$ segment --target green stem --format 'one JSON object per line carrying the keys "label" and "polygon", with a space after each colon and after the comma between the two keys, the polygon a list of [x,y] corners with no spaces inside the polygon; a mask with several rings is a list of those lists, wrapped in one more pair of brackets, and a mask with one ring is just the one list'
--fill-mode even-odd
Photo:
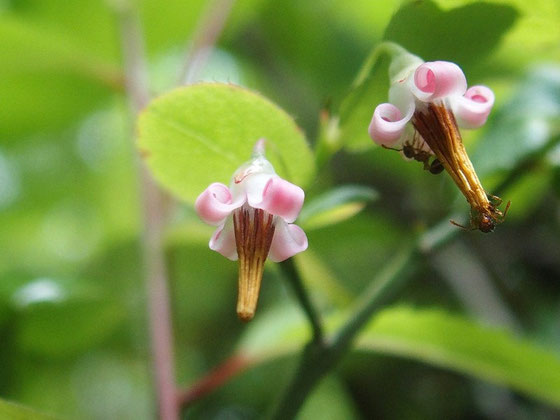
{"label": "green stem", "polygon": [[293,257],[279,264],[279,265],[286,278],[290,284],[296,296],[296,297],[309,321],[312,329],[313,339],[314,342],[323,342],[323,330],[321,321],[318,312],[315,308],[309,296],[301,278],[294,264]]}
{"label": "green stem", "polygon": [[388,296],[398,288],[403,286],[411,270],[416,254],[416,248],[411,246],[395,256],[375,278],[348,321],[331,340],[324,342],[313,341],[306,346],[301,357],[297,370],[282,399],[274,412],[272,419],[281,420],[294,418],[309,394],[317,384],[342,358],[350,347],[357,333],[371,317],[374,312],[379,309]]}
{"label": "green stem", "polygon": [[369,320],[374,313],[379,310],[386,301],[387,297],[397,290],[403,287],[412,271],[411,268],[416,264],[415,260],[418,254],[416,245],[407,247],[389,261],[375,277],[356,304],[356,308],[346,323],[338,331],[333,337],[330,347],[334,350],[334,354],[342,356],[350,346],[354,338],[360,330]]}
{"label": "green stem", "polygon": [[517,164],[494,190],[496,195],[499,195],[516,183],[520,178],[540,163],[545,155],[560,143],[560,135],[557,135],[550,139],[544,146],[525,158]]}

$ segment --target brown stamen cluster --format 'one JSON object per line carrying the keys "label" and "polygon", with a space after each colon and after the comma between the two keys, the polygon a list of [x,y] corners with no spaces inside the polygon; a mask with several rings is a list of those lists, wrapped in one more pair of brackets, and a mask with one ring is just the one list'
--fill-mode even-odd
{"label": "brown stamen cluster", "polygon": [[471,224],[473,228],[486,232],[491,232],[497,224],[502,222],[505,216],[497,207],[501,203],[501,199],[492,196],[492,203],[484,190],[464,147],[461,135],[454,116],[443,103],[430,103],[418,107],[412,118],[412,122],[416,130],[431,149],[463,194],[471,207]]}
{"label": "brown stamen cluster", "polygon": [[274,216],[260,209],[255,209],[247,206],[243,206],[234,212],[233,216],[235,237],[239,263],[238,291],[237,312],[240,319],[246,322],[251,320],[255,314],[264,267],[271,245],[275,229]]}

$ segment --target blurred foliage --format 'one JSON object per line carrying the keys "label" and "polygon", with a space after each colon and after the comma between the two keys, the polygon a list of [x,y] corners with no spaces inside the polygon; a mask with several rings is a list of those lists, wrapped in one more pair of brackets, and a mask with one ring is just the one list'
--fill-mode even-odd
{"label": "blurred foliage", "polygon": [[[255,0],[236,3],[201,78],[214,83],[199,86],[198,109],[186,96],[189,88],[168,93],[150,106],[140,125],[150,130],[149,151],[159,151],[161,137],[171,139],[181,151],[170,153],[156,165],[189,202],[211,181],[226,182],[233,169],[248,158],[249,143],[230,151],[238,143],[215,132],[228,129],[231,136],[269,136],[277,169],[308,185],[302,223],[307,224],[310,249],[295,260],[320,310],[337,324],[385,261],[429,226],[446,219],[451,211],[469,212],[447,175],[432,176],[395,153],[374,147],[365,132],[374,106],[387,100],[387,57],[375,49],[383,39],[397,42],[424,58],[458,61],[471,84],[486,84],[496,92],[497,102],[486,128],[463,134],[474,163],[489,191],[506,178],[513,179],[502,198],[513,201],[506,221],[491,235],[459,232],[453,246],[427,256],[394,306],[375,316],[356,344],[358,348],[310,396],[299,418],[553,418],[558,415],[558,361],[560,357],[560,131],[560,3],[555,0],[354,1],[324,0],[315,2]],[[133,127],[125,95],[119,0],[6,0],[0,4],[0,268],[0,418],[50,419],[18,404],[73,419],[153,419],[155,408],[146,320],[146,305],[140,253],[141,227]],[[190,408],[191,418],[260,418],[271,407],[292,374],[296,353],[309,332],[275,265],[267,266],[256,320],[248,328],[235,319],[236,265],[206,248],[211,229],[199,222],[189,204],[170,201],[166,251],[171,283],[178,381],[187,386],[238,351],[256,355],[253,366]],[[212,2],[136,0],[149,62],[152,93],[163,94],[175,85],[195,33]],[[192,113],[231,158],[227,167],[214,167],[223,154],[210,155],[197,148],[183,151],[185,136],[152,121],[154,109],[169,120],[187,124],[186,113]],[[486,302],[487,314],[507,312],[510,324],[491,325],[496,319],[473,312],[473,302]],[[234,82],[245,86],[240,97],[230,97],[214,82]],[[447,267],[461,267],[460,272],[441,269],[442,260]],[[258,354],[265,345],[271,349],[266,358]],[[305,137],[317,153],[312,157]],[[496,297],[488,302],[487,289]]]}

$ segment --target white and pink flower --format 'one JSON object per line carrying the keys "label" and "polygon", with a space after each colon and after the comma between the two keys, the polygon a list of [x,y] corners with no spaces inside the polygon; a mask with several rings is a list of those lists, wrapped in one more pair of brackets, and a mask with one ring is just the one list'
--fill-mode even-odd
{"label": "white and pink flower", "polygon": [[[424,169],[428,169],[433,173],[441,173],[441,166],[446,170],[465,197],[471,208],[471,228],[486,232],[492,232],[496,225],[504,220],[509,204],[503,213],[498,208],[502,201],[500,198],[486,193],[479,179],[463,144],[459,128],[477,128],[485,124],[494,103],[494,93],[486,86],[474,86],[468,89],[465,76],[460,67],[453,63],[444,61],[424,62],[416,56],[397,49],[400,53],[395,56],[389,69],[391,84],[389,91],[389,102],[376,106],[368,131],[372,139],[379,145],[401,151],[405,157],[424,162]],[[430,155],[436,156],[430,164]]]}
{"label": "white and pink flower", "polygon": [[[401,144],[410,138],[410,132],[406,130],[408,123],[412,122],[416,129],[414,117],[416,113],[426,113],[429,104],[441,105],[447,109],[454,118],[459,127],[470,129],[481,127],[485,123],[494,103],[494,94],[487,86],[474,86],[468,89],[465,76],[460,67],[453,63],[444,61],[424,62],[419,57],[408,55],[405,67],[391,71],[391,86],[389,90],[389,102],[378,105],[375,109],[369,128],[369,134],[377,144],[392,147]],[[423,139],[429,142],[428,138]]]}
{"label": "white and pink flower", "polygon": [[220,183],[213,183],[196,199],[195,208],[200,218],[207,223],[217,227],[209,243],[210,248],[218,252],[231,260],[239,260],[239,292],[237,308],[238,316],[246,322],[254,316],[266,257],[278,263],[306,249],[308,245],[307,237],[302,229],[293,223],[300,212],[304,199],[304,193],[301,188],[279,177],[268,160],[264,156],[264,139],[260,139],[255,146],[252,159],[244,164],[234,173],[229,187]]}

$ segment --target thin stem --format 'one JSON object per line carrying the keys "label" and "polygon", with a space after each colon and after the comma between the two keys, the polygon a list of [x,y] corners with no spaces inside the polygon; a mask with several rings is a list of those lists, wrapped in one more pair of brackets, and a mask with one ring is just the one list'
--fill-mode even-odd
{"label": "thin stem", "polygon": [[236,375],[246,369],[250,361],[242,356],[236,355],[228,359],[211,371],[197,382],[186,389],[178,393],[177,397],[179,405],[186,407],[195,401],[210,393]]}
{"label": "thin stem", "polygon": [[312,329],[312,333],[313,341],[318,342],[323,342],[323,329],[319,314],[314,306],[296,267],[292,258],[291,258],[279,264],[281,269],[293,290],[300,305],[308,319]]}
{"label": "thin stem", "polygon": [[179,85],[193,83],[199,76],[209,57],[213,47],[222,32],[228,17],[236,0],[216,0],[209,8],[201,22],[195,35],[188,53],[186,56],[184,65],[179,78]]}
{"label": "thin stem", "polygon": [[297,370],[282,399],[273,414],[272,419],[278,420],[294,418],[309,394],[317,384],[342,358],[346,354],[359,330],[365,325],[375,311],[379,309],[390,293],[403,286],[416,256],[415,247],[409,247],[394,257],[374,279],[355,310],[349,319],[334,337],[326,343],[317,343],[313,341],[306,346],[300,360]]}
{"label": "thin stem", "polygon": [[[141,162],[139,168],[139,178],[141,186],[142,204],[144,215],[144,230],[142,240],[142,252],[144,265],[151,344],[152,349],[159,408],[159,419],[164,420],[177,420],[179,416],[174,375],[174,362],[171,317],[165,260],[162,243],[162,232],[164,225],[164,209],[162,193],[155,184],[147,168]],[[149,102],[148,76],[141,31],[137,15],[127,6],[118,11],[121,28],[127,93],[135,117]]]}
{"label": "thin stem", "polygon": [[540,162],[544,156],[560,143],[560,135],[557,135],[552,138],[541,148],[518,163],[494,190],[496,195],[500,195],[507,189],[516,183],[524,174],[530,170]]}
{"label": "thin stem", "polygon": [[388,262],[375,277],[358,302],[355,309],[350,317],[343,327],[337,332],[332,341],[331,346],[335,351],[335,353],[345,353],[350,346],[354,338],[363,326],[368,322],[371,317],[383,304],[392,292],[403,287],[411,272],[418,254],[415,245],[405,248]]}

